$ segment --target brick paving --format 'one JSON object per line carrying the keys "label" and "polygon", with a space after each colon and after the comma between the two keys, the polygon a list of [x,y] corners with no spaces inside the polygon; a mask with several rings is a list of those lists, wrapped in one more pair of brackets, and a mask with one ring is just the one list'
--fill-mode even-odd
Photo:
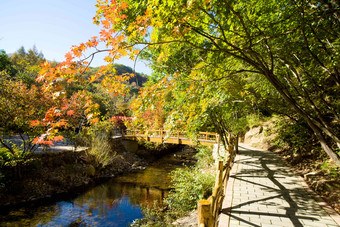
{"label": "brick paving", "polygon": [[231,175],[219,220],[219,226],[253,226],[260,227],[273,226],[277,227],[281,226],[288,227],[293,226],[298,227],[302,226],[333,227],[339,226],[339,216],[332,209],[317,202],[307,189],[301,177],[295,175],[276,154],[269,152],[246,147],[241,144]]}

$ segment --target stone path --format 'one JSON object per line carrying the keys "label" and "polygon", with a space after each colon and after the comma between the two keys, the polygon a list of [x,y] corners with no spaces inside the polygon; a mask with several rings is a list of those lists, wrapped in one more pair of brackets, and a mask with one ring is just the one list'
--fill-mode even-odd
{"label": "stone path", "polygon": [[277,155],[270,152],[247,148],[241,144],[239,154],[236,159],[228,185],[227,191],[219,221],[219,226],[282,226],[287,227],[291,226],[300,227],[300,226],[335,227],[339,226],[340,221],[339,216],[333,210],[328,207],[320,206],[320,202],[316,202],[306,188],[305,182],[291,171]]}

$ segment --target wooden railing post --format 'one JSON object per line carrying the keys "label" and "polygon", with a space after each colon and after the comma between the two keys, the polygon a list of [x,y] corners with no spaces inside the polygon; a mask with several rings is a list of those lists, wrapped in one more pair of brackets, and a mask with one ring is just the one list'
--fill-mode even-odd
{"label": "wooden railing post", "polygon": [[235,153],[238,154],[238,147],[239,139],[239,135],[237,135],[235,139]]}
{"label": "wooden railing post", "polygon": [[204,139],[208,140],[208,134],[209,133],[205,132],[206,134],[206,138]]}
{"label": "wooden railing post", "polygon": [[177,131],[177,138],[178,142],[177,140],[178,144],[180,144],[180,133],[181,132]]}
{"label": "wooden railing post", "polygon": [[198,226],[204,226],[209,227],[213,226],[213,222],[211,212],[211,202],[208,200],[199,200],[198,203]]}
{"label": "wooden railing post", "polygon": [[229,156],[231,153],[232,155],[233,149],[233,144],[232,146],[229,142],[228,149]]}
{"label": "wooden railing post", "polygon": [[163,143],[163,129],[160,130],[161,143]]}
{"label": "wooden railing post", "polygon": [[231,144],[231,133],[228,133],[228,139],[227,137],[228,143],[229,144]]}
{"label": "wooden railing post", "polygon": [[222,179],[223,175],[223,161],[219,161],[218,163],[217,174],[217,180],[216,178],[217,182],[216,185],[221,186]]}

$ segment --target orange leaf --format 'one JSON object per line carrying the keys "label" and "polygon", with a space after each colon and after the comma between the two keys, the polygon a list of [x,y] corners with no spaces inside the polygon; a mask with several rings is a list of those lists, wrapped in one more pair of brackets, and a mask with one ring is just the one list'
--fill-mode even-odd
{"label": "orange leaf", "polygon": [[68,112],[67,110],[67,115],[71,116],[75,113],[74,112],[73,110],[69,110]]}
{"label": "orange leaf", "polygon": [[36,120],[32,120],[34,121],[30,121],[31,126],[34,127],[39,125],[40,123],[40,121]]}
{"label": "orange leaf", "polygon": [[65,138],[62,136],[57,136],[52,139],[56,142],[61,141]]}

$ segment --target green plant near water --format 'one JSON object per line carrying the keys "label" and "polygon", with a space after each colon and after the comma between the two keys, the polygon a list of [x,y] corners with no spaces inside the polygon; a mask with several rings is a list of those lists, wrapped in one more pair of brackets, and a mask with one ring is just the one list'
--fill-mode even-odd
{"label": "green plant near water", "polygon": [[116,154],[116,153],[112,151],[112,148],[109,142],[109,137],[105,134],[101,134],[94,136],[91,141],[91,146],[89,150],[88,149],[88,154],[92,156],[97,166],[106,167],[104,166],[110,165],[113,161]]}
{"label": "green plant near water", "polygon": [[172,186],[173,190],[171,190],[168,196],[165,200],[168,205],[173,216],[181,216],[190,211],[196,208],[198,200],[203,199],[207,199],[211,195],[215,179],[215,175],[210,171],[203,171],[210,167],[214,162],[212,154],[211,148],[203,146],[201,146],[198,153],[194,156],[197,158],[197,162],[196,166],[189,167],[179,168],[171,172],[172,180]]}
{"label": "green plant near water", "polygon": [[215,181],[215,175],[208,171],[203,171],[214,163],[211,148],[202,146],[199,151],[195,156],[197,158],[197,162],[196,166],[179,168],[171,172],[172,180],[171,190],[168,196],[164,201],[167,205],[167,209],[156,204],[152,208],[145,207],[143,208],[144,218],[134,221],[131,226],[172,226],[171,223],[176,219],[195,209],[196,209],[198,200],[203,199],[207,199],[212,193],[213,186]]}
{"label": "green plant near water", "polygon": [[135,227],[149,227],[147,226],[161,227],[172,226],[171,223],[173,219],[171,216],[171,213],[167,212],[164,212],[164,206],[162,206],[156,201],[154,201],[154,203],[151,207],[143,206],[142,209],[144,217],[143,219],[137,219],[133,221],[130,226]]}
{"label": "green plant near water", "polygon": [[184,167],[186,168],[176,170],[171,173],[172,177],[172,185],[174,188],[169,194],[166,200],[170,208],[175,214],[182,215],[196,208],[198,200],[202,199],[206,199],[212,194],[212,190],[215,178],[214,174],[207,172],[202,171],[200,168],[194,167]]}
{"label": "green plant near water", "polygon": [[197,162],[196,166],[199,168],[205,168],[214,164],[214,159],[212,154],[212,150],[211,147],[205,146],[200,146],[199,151],[195,156],[196,160],[197,158]]}
{"label": "green plant near water", "polygon": [[97,167],[104,167],[111,164],[116,156],[116,152],[113,151],[111,143],[112,133],[115,129],[115,125],[111,122],[107,120],[104,119],[96,124],[89,127],[83,129],[80,133],[83,141],[86,141],[81,145],[85,145],[90,147],[87,152],[88,158],[94,162]]}

